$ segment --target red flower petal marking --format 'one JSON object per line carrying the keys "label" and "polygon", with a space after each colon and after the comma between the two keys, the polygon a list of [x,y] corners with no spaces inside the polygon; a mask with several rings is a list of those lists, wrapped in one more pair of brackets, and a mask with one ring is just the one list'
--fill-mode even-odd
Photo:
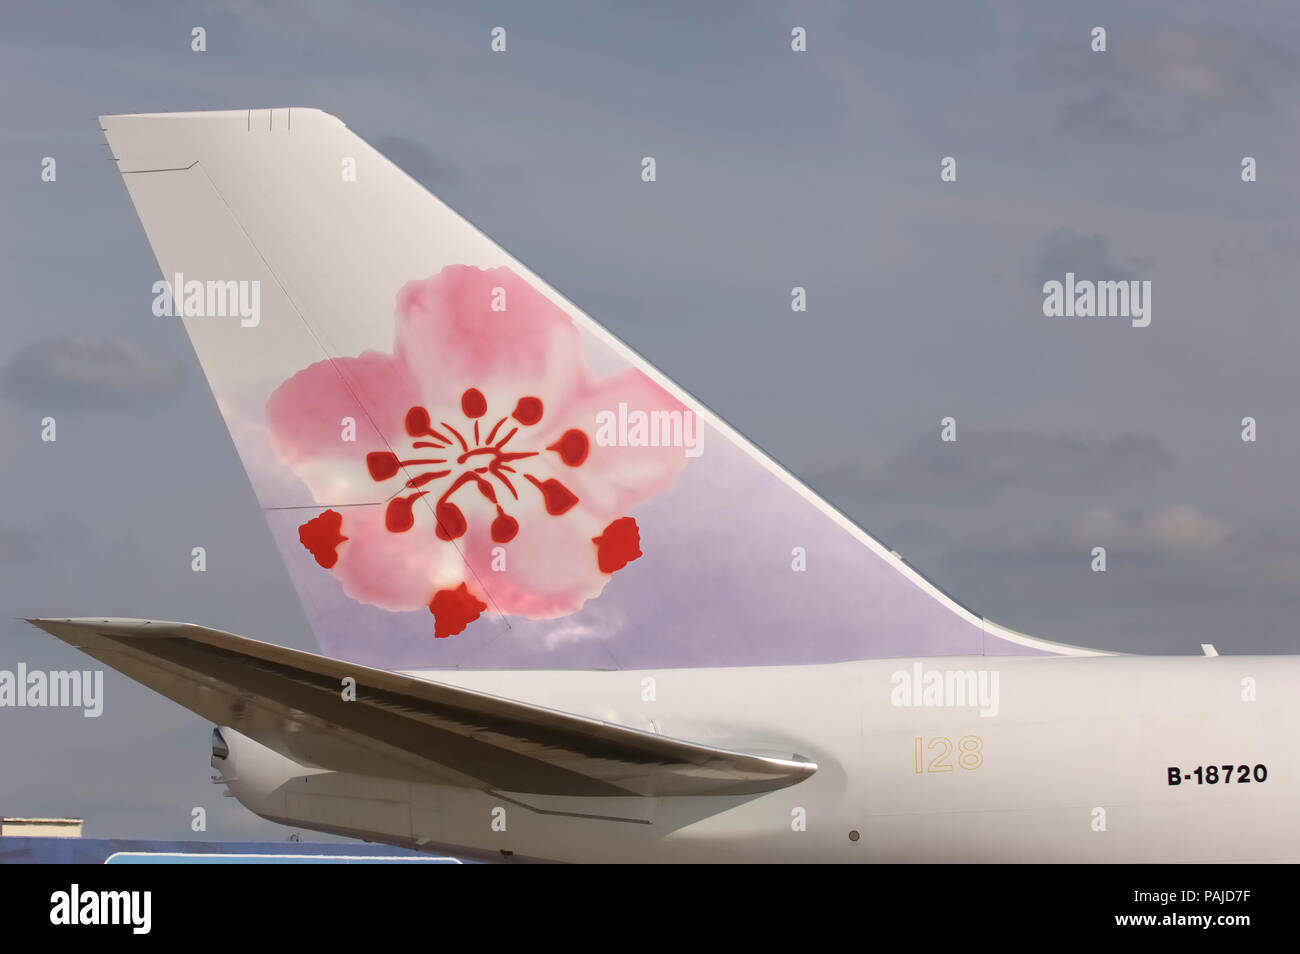
{"label": "red flower petal marking", "polygon": [[429,608],[435,619],[435,638],[442,638],[459,634],[487,608],[486,604],[469,592],[464,582],[454,589],[444,589],[437,592],[429,603]]}
{"label": "red flower petal marking", "polygon": [[299,527],[299,536],[302,543],[311,553],[321,567],[331,569],[338,561],[337,546],[349,538],[340,534],[342,516],[339,512],[331,509],[326,511]]}
{"label": "red flower petal marking", "polygon": [[558,441],[546,448],[557,452],[564,463],[571,467],[577,467],[586,461],[589,453],[589,439],[583,431],[576,429],[569,429],[562,435]]}
{"label": "red flower petal marking", "polygon": [[611,574],[643,555],[640,546],[639,528],[634,518],[622,517],[610,523],[598,537],[592,539],[597,546],[597,561],[599,569],[603,572]]}
{"label": "red flower petal marking", "polygon": [[511,416],[522,424],[530,426],[541,420],[543,413],[543,404],[540,399],[530,396],[526,396],[519,399]]}

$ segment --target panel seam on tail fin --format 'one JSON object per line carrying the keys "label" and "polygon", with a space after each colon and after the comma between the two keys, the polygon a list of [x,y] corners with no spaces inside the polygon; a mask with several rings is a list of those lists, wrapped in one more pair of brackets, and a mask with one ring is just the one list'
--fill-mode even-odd
{"label": "panel seam on tail fin", "polygon": [[[177,171],[187,171],[200,163],[196,159],[187,166],[181,167],[168,167],[152,169],[134,170],[123,170],[119,169],[120,174],[124,175],[134,175],[150,173]],[[121,163],[115,156],[112,161]]]}

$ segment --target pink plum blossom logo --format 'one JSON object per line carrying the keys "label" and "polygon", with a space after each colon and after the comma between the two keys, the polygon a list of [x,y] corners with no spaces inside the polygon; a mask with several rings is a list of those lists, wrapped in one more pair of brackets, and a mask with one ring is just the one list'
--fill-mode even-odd
{"label": "pink plum blossom logo", "polygon": [[[600,594],[615,574],[643,555],[643,529],[628,512],[671,486],[686,462],[673,448],[602,446],[592,439],[598,413],[619,403],[668,413],[684,411],[683,405],[636,368],[598,380],[585,363],[582,336],[564,311],[508,268],[483,269],[453,264],[433,277],[405,285],[398,294],[392,354],[367,351],[355,357],[316,362],[276,388],[266,404],[271,441],[279,457],[309,488],[321,511],[299,527],[299,540],[320,567],[334,574],[348,597],[392,611],[428,610],[434,616],[434,637],[458,635],[492,605],[501,613],[541,620],[569,615]],[[373,443],[340,441],[337,423],[348,416],[367,421]],[[334,507],[330,501],[364,486],[376,504]]]}

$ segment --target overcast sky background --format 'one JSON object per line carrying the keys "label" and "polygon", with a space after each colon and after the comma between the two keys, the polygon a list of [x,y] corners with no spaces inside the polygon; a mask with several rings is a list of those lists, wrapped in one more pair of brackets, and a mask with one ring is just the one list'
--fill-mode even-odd
{"label": "overcast sky background", "polygon": [[[309,650],[315,644],[180,323],[150,314],[157,267],[94,117],[104,113],[310,105],[333,113],[968,607],[1004,625],[1048,639],[1135,652],[1294,653],[1300,646],[1300,538],[1296,294],[1300,24],[1293,3],[1141,2],[1070,4],[908,1],[888,4],[692,2],[641,4],[482,3],[76,4],[0,12],[0,268],[4,292],[0,365],[0,668],[80,669],[94,662],[17,619],[29,616],[117,615],[187,620]],[[210,839],[284,838],[288,830],[258,820],[209,782],[208,723],[108,670],[105,715],[93,721],[72,710],[0,709],[0,815],[84,815],[88,836],[188,837],[191,808],[207,807]],[[1041,284],[1072,270],[1081,278],[1152,280],[1152,323],[1043,317]],[[1109,52],[1090,52],[1090,28],[1107,27]],[[939,182],[940,157],[957,158],[958,182]],[[808,288],[808,313],[790,312],[793,285]],[[1108,572],[1090,571],[1091,547],[1108,548]],[[194,545],[208,548],[208,572],[189,571]],[[939,442],[942,417],[957,418],[958,442]],[[1241,182],[1240,160],[1257,158],[1259,182]],[[57,417],[57,443],[39,440],[43,416]],[[794,25],[808,29],[808,52],[789,50]],[[1258,419],[1258,442],[1240,440],[1242,417]],[[658,182],[640,181],[644,155],[657,158]],[[207,29],[207,53],[189,50],[193,26]],[[494,26],[507,29],[508,52],[489,51]],[[43,156],[57,159],[57,182],[40,181]]]}

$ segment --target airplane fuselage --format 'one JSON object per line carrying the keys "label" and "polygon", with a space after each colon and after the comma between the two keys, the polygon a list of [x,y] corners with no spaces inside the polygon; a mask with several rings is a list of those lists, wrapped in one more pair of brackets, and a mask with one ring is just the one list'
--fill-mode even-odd
{"label": "airplane fuselage", "polygon": [[416,676],[740,751],[798,753],[819,765],[813,777],[786,789],[742,797],[583,798],[544,796],[415,783],[306,768],[232,732],[230,759],[214,761],[234,794],[252,811],[283,823],[470,856],[569,861],[1110,862],[1248,862],[1300,860],[1300,795],[1295,764],[1300,722],[1300,657],[978,657],[876,660],[811,666],[645,671],[433,671]]}

